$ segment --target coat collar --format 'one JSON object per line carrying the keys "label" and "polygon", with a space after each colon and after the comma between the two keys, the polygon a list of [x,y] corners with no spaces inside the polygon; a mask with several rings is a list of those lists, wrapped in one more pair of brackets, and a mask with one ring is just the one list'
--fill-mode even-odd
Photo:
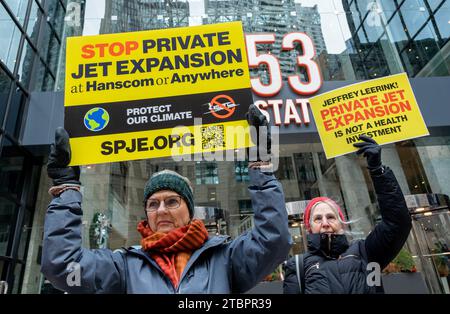
{"label": "coat collar", "polygon": [[[191,258],[199,252],[200,255],[204,250],[205,250],[212,247],[217,246],[229,240],[230,238],[229,236],[225,236],[221,235],[219,236],[215,236],[211,238],[208,238],[208,239],[200,248],[195,251]],[[134,255],[139,255],[141,256],[146,255],[147,257],[147,252],[143,251],[141,246],[140,245],[136,245],[123,249],[128,253],[130,253]]]}
{"label": "coat collar", "polygon": [[307,234],[308,246],[308,251],[312,254],[316,255],[320,255],[326,258],[332,259],[336,259],[348,249],[349,245],[348,241],[345,235],[330,234],[320,233],[314,234]]}
{"label": "coat collar", "polygon": [[[190,268],[202,253],[211,248],[216,247],[232,239],[228,236],[219,235],[221,236],[215,236],[208,239],[198,250],[194,251],[184,269],[182,274],[180,278],[180,284],[183,279],[188,272]],[[133,255],[141,257],[146,261],[156,268],[161,274],[165,276],[165,275],[157,263],[139,246],[134,246],[124,249],[127,253]]]}

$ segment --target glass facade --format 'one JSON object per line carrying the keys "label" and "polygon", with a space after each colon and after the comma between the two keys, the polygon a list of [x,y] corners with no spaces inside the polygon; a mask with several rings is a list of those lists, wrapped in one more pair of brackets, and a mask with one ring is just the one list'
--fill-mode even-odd
{"label": "glass facade", "polygon": [[[308,72],[297,66],[296,57],[303,53],[301,44],[288,51],[282,49],[283,35],[294,32],[305,32],[313,41],[316,53],[314,61],[318,64],[324,81],[349,81],[364,80],[404,72],[411,77],[441,77],[450,75],[450,0],[363,0],[272,0],[191,0],[187,1],[143,0],[0,0],[0,118],[2,122],[0,132],[0,279],[8,282],[10,293],[57,293],[40,273],[40,257],[45,210],[50,200],[47,190],[51,186],[45,170],[46,156],[21,145],[21,135],[31,96],[44,92],[61,92],[64,88],[66,38],[72,36],[104,34],[216,23],[242,20],[246,34],[261,33],[275,34],[275,44],[257,44],[258,52],[277,56],[284,81],[294,73],[307,80]],[[151,174],[162,169],[174,170],[189,178],[194,186],[197,215],[204,220],[211,234],[226,233],[234,237],[252,227],[252,208],[247,188],[249,182],[247,162],[215,161],[176,162],[168,158],[82,166],[83,198],[83,244],[89,248],[106,247],[112,249],[139,244],[140,238],[136,230],[137,222],[145,218],[142,204],[143,188]],[[445,266],[442,262],[448,255],[450,219],[448,204],[450,168],[450,133],[445,129],[437,135],[383,146],[383,160],[395,173],[409,204],[414,220],[414,228],[406,247],[412,254],[419,270],[423,272],[428,290],[434,293],[450,293]],[[284,188],[294,244],[291,254],[302,252],[305,246],[301,211],[306,201],[316,196],[325,195],[335,199],[343,208],[348,219],[359,221],[352,229],[357,237],[365,237],[380,218],[373,186],[363,161],[352,155],[327,160],[320,143],[287,140],[281,137],[279,166],[276,174]],[[251,69],[251,75],[270,83],[270,69],[264,65]]]}
{"label": "glass facade", "polygon": [[[33,217],[36,210],[36,201],[43,158],[35,155],[21,145],[21,136],[30,96],[33,91],[54,91],[64,24],[61,18],[65,13],[66,1],[5,0],[0,2],[0,117],[0,237],[0,280],[8,283],[8,293],[20,293],[25,272],[29,246],[33,227]],[[59,21],[55,20],[55,7],[61,11]]]}

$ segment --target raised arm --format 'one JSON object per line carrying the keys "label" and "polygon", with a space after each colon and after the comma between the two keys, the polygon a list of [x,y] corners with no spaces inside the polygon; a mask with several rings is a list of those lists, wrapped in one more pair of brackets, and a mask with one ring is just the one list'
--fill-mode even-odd
{"label": "raised arm", "polygon": [[371,174],[379,205],[382,219],[368,236],[365,241],[365,246],[369,262],[375,262],[379,263],[382,270],[397,255],[406,241],[412,226],[411,220],[403,194],[393,172],[387,167],[381,165],[381,148],[373,139],[361,134],[360,139],[364,141],[353,145],[359,148],[357,154],[362,154],[367,158],[368,168]]}
{"label": "raised arm", "polygon": [[125,292],[124,267],[124,255],[119,252],[114,253],[106,249],[91,250],[83,248],[81,235],[82,225],[81,195],[79,191],[67,190],[58,197],[54,198],[50,204],[45,219],[41,271],[54,286],[64,291],[72,293],[121,293]]}
{"label": "raised arm", "polygon": [[250,185],[248,189],[250,194],[254,213],[254,229],[232,241],[228,251],[231,271],[232,291],[240,293],[247,291],[254,286],[286,259],[292,242],[288,227],[288,220],[284,195],[281,185],[274,176],[271,169],[259,166],[269,163],[261,161],[270,159],[271,153],[271,134],[267,117],[252,103],[246,116],[251,128],[250,136],[258,149],[256,156],[249,152],[249,160],[253,161],[255,156],[257,162],[249,164]]}
{"label": "raised arm", "polygon": [[292,244],[291,237],[288,228],[288,218],[286,209],[284,196],[281,185],[272,174],[267,174],[255,169],[249,169],[251,183],[249,190],[251,196],[254,213],[254,228],[249,232],[236,238],[230,245],[229,250],[229,256],[232,273],[232,291],[236,293],[241,293],[247,291],[269,274],[281,263],[286,260],[289,251]]}
{"label": "raised arm", "polygon": [[58,128],[55,135],[55,143],[52,147],[47,168],[49,177],[53,179],[53,185],[51,191],[55,196],[49,206],[45,220],[41,271],[54,286],[62,290],[73,293],[119,293],[125,291],[124,268],[124,257],[120,252],[113,253],[109,250],[90,250],[82,248],[82,239],[81,235],[82,225],[81,194],[79,190],[80,185],[79,176],[80,172],[78,167],[68,167],[71,155],[68,134],[64,129]]}
{"label": "raised arm", "polygon": [[380,264],[381,269],[387,266],[390,261],[392,261],[399,252],[406,241],[412,226],[411,219],[403,194],[397,181],[391,169],[385,168],[384,173],[377,175],[372,175],[372,178],[377,196],[382,219],[375,227],[373,231],[368,235],[365,241],[365,246],[367,253],[369,262],[376,262]]}

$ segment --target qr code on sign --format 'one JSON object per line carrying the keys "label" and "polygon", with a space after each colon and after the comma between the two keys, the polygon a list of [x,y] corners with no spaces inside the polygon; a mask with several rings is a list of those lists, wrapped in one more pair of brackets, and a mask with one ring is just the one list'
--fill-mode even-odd
{"label": "qr code on sign", "polygon": [[205,149],[217,148],[221,148],[225,147],[224,132],[224,126],[222,125],[212,125],[214,126],[209,126],[201,127],[202,139],[202,148]]}

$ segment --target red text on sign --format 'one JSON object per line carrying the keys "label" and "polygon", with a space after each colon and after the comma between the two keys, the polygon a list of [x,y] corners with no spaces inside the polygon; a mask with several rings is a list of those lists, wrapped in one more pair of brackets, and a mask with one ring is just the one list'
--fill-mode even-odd
{"label": "red text on sign", "polygon": [[82,46],[81,51],[82,49],[82,58],[88,59],[92,58],[96,56],[98,57],[113,56],[115,57],[123,55],[130,55],[132,51],[137,50],[139,46],[138,42],[134,41],[127,41],[123,43],[119,42],[107,43],[89,44]]}

